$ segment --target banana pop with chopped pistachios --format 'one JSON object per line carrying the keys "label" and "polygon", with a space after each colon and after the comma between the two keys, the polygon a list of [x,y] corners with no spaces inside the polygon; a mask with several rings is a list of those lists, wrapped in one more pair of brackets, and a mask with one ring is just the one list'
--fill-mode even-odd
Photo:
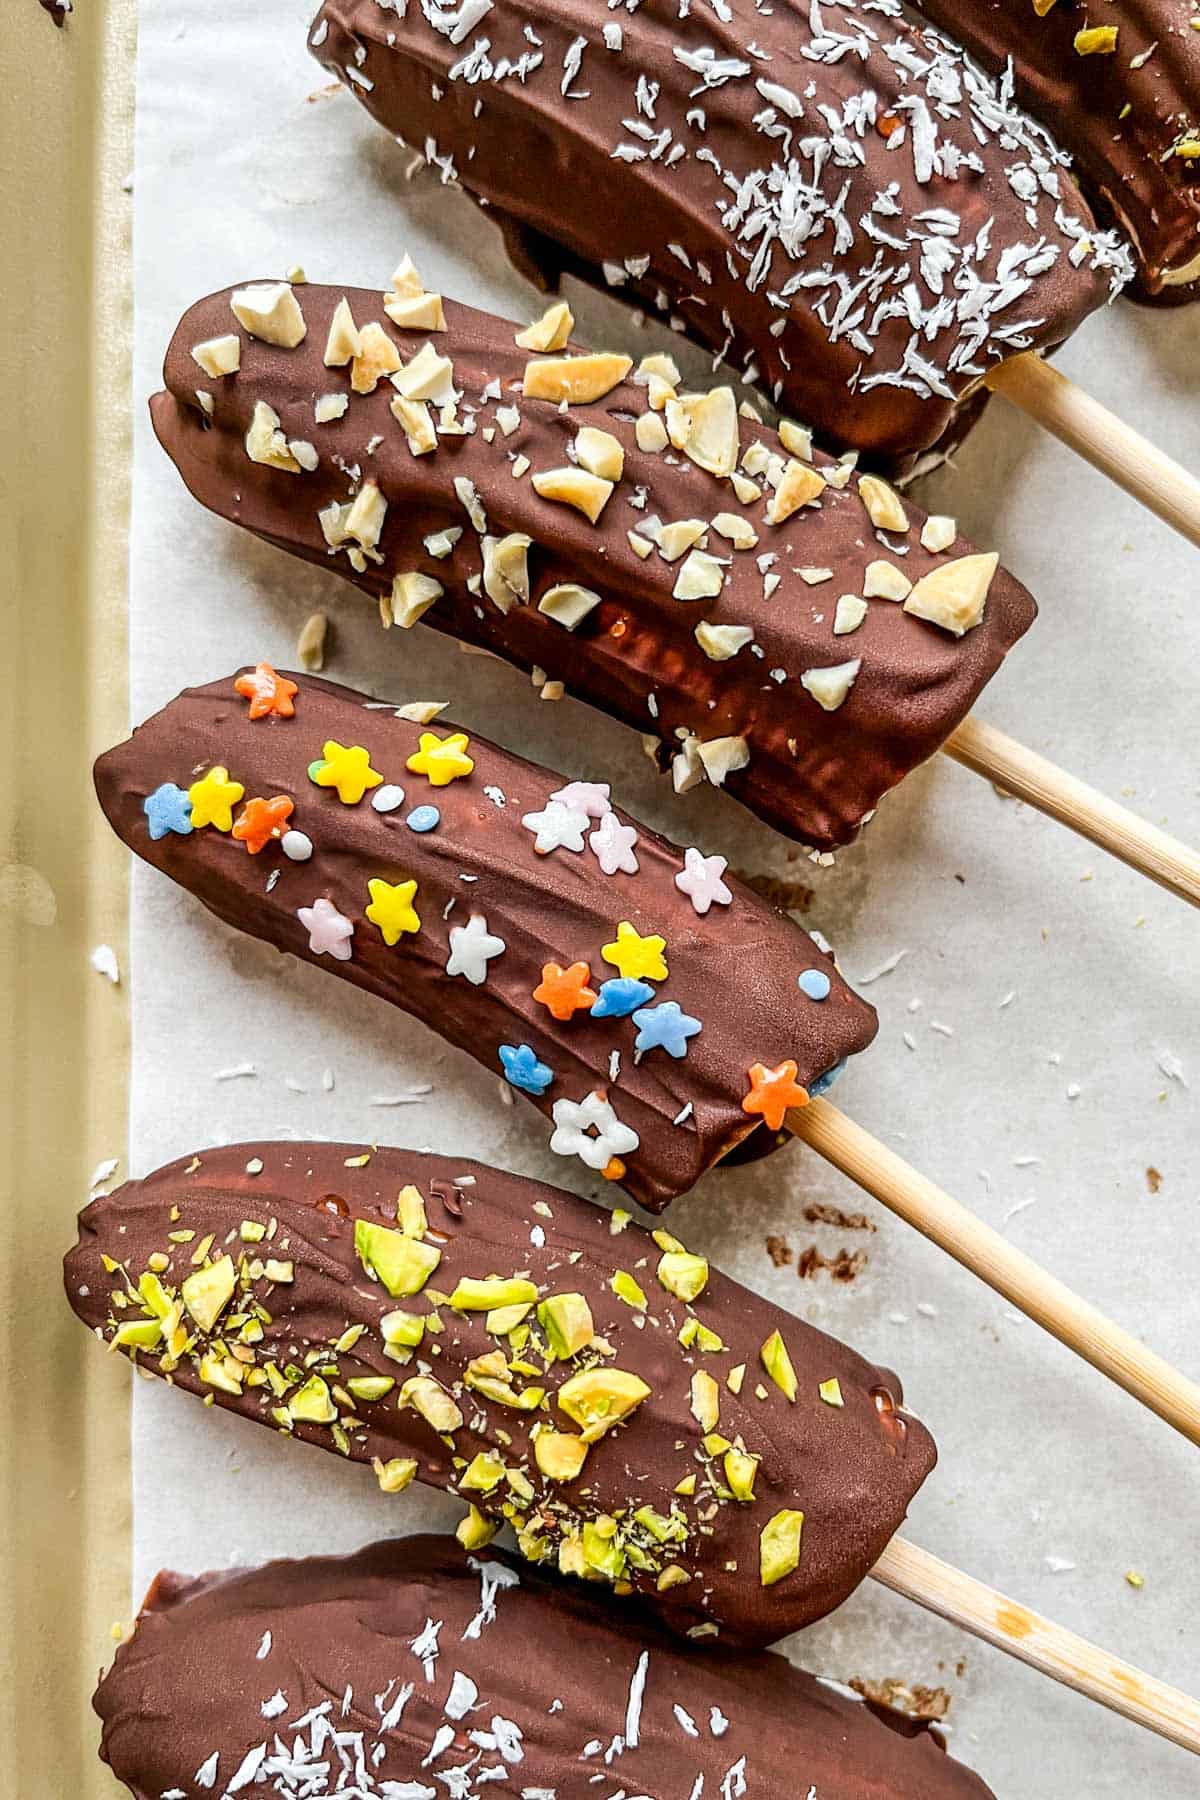
{"label": "banana pop with chopped pistachios", "polygon": [[849,842],[886,792],[945,742],[1036,615],[1029,592],[944,517],[928,517],[882,480],[814,451],[808,432],[785,422],[778,434],[741,414],[729,386],[688,393],[671,358],[577,350],[568,306],[558,302],[526,330],[429,293],[406,257],[385,291],[261,282],[211,295],[185,313],[165,357],[165,390],[150,403],[155,431],[192,493],[212,511],[307,560],[331,568],[374,598],[395,640],[420,620],[537,674],[543,698],[579,697],[642,732],[679,792],[707,782],[722,786],[776,828],[821,852]]}
{"label": "banana pop with chopped pistachios", "polygon": [[468,1502],[458,1538],[476,1550],[508,1522],[526,1559],[642,1597],[677,1632],[764,1645],[830,1612],[859,1584],[896,1530],[936,1457],[928,1431],[904,1410],[897,1378],[730,1280],[675,1239],[554,1188],[470,1162],[407,1151],[326,1144],[269,1143],[203,1151],[94,1201],[81,1213],[79,1244],[65,1258],[66,1293],[80,1318],[141,1368],[275,1430],[372,1466],[385,1493],[398,1493],[417,1478]]}

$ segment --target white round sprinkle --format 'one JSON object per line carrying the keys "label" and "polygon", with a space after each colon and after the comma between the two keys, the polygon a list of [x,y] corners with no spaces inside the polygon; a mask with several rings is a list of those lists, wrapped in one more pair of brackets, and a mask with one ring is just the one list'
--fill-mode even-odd
{"label": "white round sprinkle", "polygon": [[386,813],[396,810],[405,802],[405,790],[396,784],[385,784],[377,789],[372,798],[371,802],[373,809],[380,813]]}
{"label": "white round sprinkle", "polygon": [[312,841],[305,833],[294,829],[286,832],[281,839],[281,848],[286,856],[294,862],[306,862],[312,857],[314,847]]}

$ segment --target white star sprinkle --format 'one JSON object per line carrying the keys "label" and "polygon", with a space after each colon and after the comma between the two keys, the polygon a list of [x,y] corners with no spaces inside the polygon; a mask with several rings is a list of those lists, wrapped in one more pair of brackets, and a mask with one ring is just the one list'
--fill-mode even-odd
{"label": "white star sprinkle", "polygon": [[587,813],[569,806],[558,800],[550,799],[543,811],[524,814],[522,824],[535,834],[534,848],[537,854],[545,855],[558,848],[564,848],[576,852],[582,852],[584,845],[583,835],[589,821]]}
{"label": "white star sprinkle", "polygon": [[449,934],[450,955],[446,964],[446,973],[451,976],[463,975],[473,985],[482,985],[486,979],[488,963],[503,953],[507,946],[505,940],[489,931],[485,916],[473,913],[466,925],[452,928]]}

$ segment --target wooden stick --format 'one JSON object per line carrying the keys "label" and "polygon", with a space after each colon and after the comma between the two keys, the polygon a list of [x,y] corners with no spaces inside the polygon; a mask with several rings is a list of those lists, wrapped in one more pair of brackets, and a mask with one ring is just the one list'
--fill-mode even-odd
{"label": "wooden stick", "polygon": [[956,729],[942,747],[948,756],[1012,793],[1186,901],[1200,907],[1200,854],[991,726],[971,716]]}
{"label": "wooden stick", "polygon": [[1200,1755],[1200,1702],[1102,1650],[898,1536],[891,1541],[870,1574],[876,1581],[1109,1709],[1195,1753]]}
{"label": "wooden stick", "polygon": [[1200,481],[1037,354],[1026,352],[1001,363],[985,377],[986,385],[1012,402],[1191,542],[1200,546]]}
{"label": "wooden stick", "polygon": [[825,1100],[817,1098],[785,1115],[788,1129],[1067,1346],[1194,1443],[1200,1446],[1200,1388],[1126,1331],[1114,1324],[1015,1246]]}

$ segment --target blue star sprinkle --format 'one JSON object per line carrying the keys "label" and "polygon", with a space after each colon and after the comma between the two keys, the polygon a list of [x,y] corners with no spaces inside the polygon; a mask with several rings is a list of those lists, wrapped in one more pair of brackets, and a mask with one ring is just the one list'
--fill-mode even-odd
{"label": "blue star sprinkle", "polygon": [[424,833],[434,830],[440,822],[440,810],[434,805],[420,805],[412,810],[405,819],[405,823],[413,832]]}
{"label": "blue star sprinkle", "polygon": [[554,1078],[553,1070],[539,1060],[534,1050],[527,1043],[519,1046],[499,1045],[499,1056],[505,1077],[511,1085],[534,1096],[542,1096]]}
{"label": "blue star sprinkle", "polygon": [[674,1058],[682,1058],[686,1053],[688,1041],[702,1030],[701,1021],[682,1012],[680,1006],[675,1001],[664,1001],[653,1007],[633,1012],[633,1022],[639,1028],[634,1047],[637,1053],[642,1054],[655,1048],[661,1048]]}
{"label": "blue star sprinkle", "polygon": [[187,836],[194,830],[191,819],[192,805],[188,792],[169,782],[161,785],[143,800],[143,809],[148,821],[150,838],[158,841],[170,833]]}
{"label": "blue star sprinkle", "polygon": [[807,969],[798,976],[798,985],[802,993],[815,1002],[821,1002],[828,998],[831,988],[831,984],[828,974],[816,969]]}
{"label": "blue star sprinkle", "polygon": [[593,1018],[626,1017],[654,996],[655,989],[647,983],[631,977],[617,977],[604,981],[600,987],[597,999],[589,1013]]}

